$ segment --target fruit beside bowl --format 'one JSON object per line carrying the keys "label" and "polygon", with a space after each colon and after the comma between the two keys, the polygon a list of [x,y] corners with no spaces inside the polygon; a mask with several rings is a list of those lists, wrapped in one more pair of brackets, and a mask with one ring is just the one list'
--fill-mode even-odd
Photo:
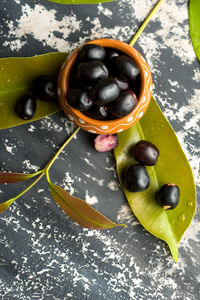
{"label": "fruit beside bowl", "polygon": [[153,87],[150,69],[142,57],[139,52],[126,43],[117,40],[105,39],[99,39],[88,42],[76,49],[67,57],[62,66],[58,78],[58,95],[61,107],[70,120],[83,129],[92,133],[103,134],[112,134],[123,131],[133,125],[143,116],[147,109],[150,102]]}

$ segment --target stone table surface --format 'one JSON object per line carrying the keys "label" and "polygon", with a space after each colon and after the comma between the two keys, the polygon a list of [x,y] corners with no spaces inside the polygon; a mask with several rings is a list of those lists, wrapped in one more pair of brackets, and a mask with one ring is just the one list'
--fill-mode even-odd
{"label": "stone table surface", "polygon": [[[198,300],[200,293],[200,245],[199,206],[189,229],[184,234],[179,247],[179,262],[174,263],[166,243],[149,234],[139,223],[131,211],[118,182],[113,153],[98,154],[91,146],[88,133],[80,131],[77,136],[60,155],[52,169],[51,174],[52,181],[60,185],[72,194],[84,199],[98,210],[114,221],[126,223],[128,227],[99,231],[82,228],[69,219],[60,209],[51,197],[44,179],[0,216],[0,300],[20,299],[25,300],[103,299],[110,300],[126,299],[143,300]],[[55,51],[68,52],[88,39],[107,37],[129,42],[131,38],[156,2],[151,0],[119,0],[115,2],[93,5],[61,5],[43,0],[1,0],[0,11],[0,57],[30,56]],[[184,0],[165,0],[159,11],[153,18],[134,46],[142,53],[151,68],[154,84],[153,94],[175,131],[193,170],[198,196],[200,192],[200,140],[199,136],[200,122],[200,66],[195,54],[189,37],[188,16],[188,3]],[[32,123],[0,131],[0,171],[33,172],[44,166],[60,146],[74,130],[74,126],[61,111],[53,115]],[[18,194],[26,184],[0,185],[0,201],[2,202]]]}

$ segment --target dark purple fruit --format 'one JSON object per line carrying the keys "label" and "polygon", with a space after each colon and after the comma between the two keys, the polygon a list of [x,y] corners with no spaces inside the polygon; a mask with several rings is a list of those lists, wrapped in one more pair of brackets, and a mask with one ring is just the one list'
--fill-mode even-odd
{"label": "dark purple fruit", "polygon": [[93,104],[92,100],[88,97],[87,93],[79,89],[69,89],[67,92],[66,97],[68,104],[74,108],[80,111],[85,111],[89,109]]}
{"label": "dark purple fruit", "polygon": [[168,184],[166,184],[162,186],[158,193],[157,201],[159,205],[163,207],[166,210],[174,209],[178,204],[180,199],[180,190],[178,186],[172,183]]}
{"label": "dark purple fruit", "polygon": [[110,134],[108,135],[97,135],[97,136],[94,140],[94,145],[95,149],[99,152],[105,152],[110,151],[117,147],[118,145],[118,138],[116,134]]}
{"label": "dark purple fruit", "polygon": [[115,80],[111,78],[107,78],[98,82],[96,86],[90,91],[90,95],[93,100],[94,103],[98,105],[104,105],[109,103],[116,99],[119,96],[120,92],[119,88]]}
{"label": "dark purple fruit", "polygon": [[98,61],[93,61],[89,62],[86,62],[80,63],[77,69],[77,79],[88,85],[94,85],[100,80],[104,79],[108,77],[108,70],[106,66],[102,62]]}
{"label": "dark purple fruit", "polygon": [[106,52],[104,48],[98,45],[94,44],[85,44],[80,50],[78,56],[81,61],[93,61],[91,60],[99,61],[103,61],[106,55]]}
{"label": "dark purple fruit", "polygon": [[91,118],[99,120],[105,120],[107,118],[108,114],[108,108],[106,106],[102,105],[95,105],[95,104],[87,111],[85,111],[85,115],[86,115]]}
{"label": "dark purple fruit", "polygon": [[116,77],[114,77],[115,80],[118,85],[119,89],[122,90],[128,90],[129,88],[129,83],[126,81],[124,81]]}
{"label": "dark purple fruit", "polygon": [[106,61],[110,61],[113,57],[119,56],[119,54],[115,49],[111,48],[105,48],[106,52]]}
{"label": "dark purple fruit", "polygon": [[112,74],[125,81],[127,81],[131,82],[135,81],[140,71],[138,67],[134,61],[130,58],[124,55],[119,55],[121,56],[114,57],[110,62],[110,69]]}
{"label": "dark purple fruit", "polygon": [[149,187],[150,183],[150,179],[148,174],[147,171],[143,165],[139,164],[134,164],[130,166],[125,170],[124,179],[124,183],[126,188],[131,192],[139,192],[145,190]]}
{"label": "dark purple fruit", "polygon": [[121,91],[119,97],[109,105],[109,109],[112,115],[113,115],[116,117],[122,117],[127,115],[134,109],[138,102],[137,99],[136,95],[130,90],[126,90],[128,91]]}
{"label": "dark purple fruit", "polygon": [[33,118],[34,114],[36,110],[37,105],[37,101],[35,97],[30,95],[23,95],[17,102],[15,107],[15,111],[21,119],[28,120],[32,118]]}
{"label": "dark purple fruit", "polygon": [[159,151],[155,145],[150,142],[143,140],[142,140],[138,142],[133,149],[133,155],[136,160],[145,165],[149,165],[150,166],[155,165],[158,159],[159,155]]}
{"label": "dark purple fruit", "polygon": [[40,100],[50,102],[57,102],[57,79],[51,76],[45,75],[44,75],[35,79],[34,83],[33,81],[33,86],[32,91],[33,95]]}

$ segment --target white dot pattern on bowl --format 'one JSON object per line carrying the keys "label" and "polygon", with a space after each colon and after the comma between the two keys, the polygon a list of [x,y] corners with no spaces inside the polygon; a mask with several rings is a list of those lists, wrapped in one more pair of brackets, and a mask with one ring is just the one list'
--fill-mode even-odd
{"label": "white dot pattern on bowl", "polygon": [[85,121],[79,118],[79,122],[82,124],[85,124]]}
{"label": "white dot pattern on bowl", "polygon": [[57,90],[58,95],[61,96],[61,89],[60,86]]}
{"label": "white dot pattern on bowl", "polygon": [[150,86],[150,90],[152,93],[153,89],[153,85]]}
{"label": "white dot pattern on bowl", "polygon": [[143,115],[143,111],[141,111],[138,116],[138,118],[141,118]]}
{"label": "white dot pattern on bowl", "polygon": [[120,129],[117,131],[118,133],[123,131],[122,127],[121,129]]}
{"label": "white dot pattern on bowl", "polygon": [[88,130],[88,132],[92,133],[96,133],[96,131],[94,130]]}
{"label": "white dot pattern on bowl", "polygon": [[132,121],[133,120],[133,116],[132,116],[128,118],[127,121],[128,123]]}
{"label": "white dot pattern on bowl", "polygon": [[69,114],[66,116],[70,119],[68,120],[74,121],[74,117],[70,114]]}
{"label": "white dot pattern on bowl", "polygon": [[144,96],[142,100],[142,103],[145,103],[146,99],[146,96]]}
{"label": "white dot pattern on bowl", "polygon": [[108,129],[108,126],[101,126],[101,129],[105,130]]}
{"label": "white dot pattern on bowl", "polygon": [[148,74],[146,70],[145,72],[145,76],[148,77]]}

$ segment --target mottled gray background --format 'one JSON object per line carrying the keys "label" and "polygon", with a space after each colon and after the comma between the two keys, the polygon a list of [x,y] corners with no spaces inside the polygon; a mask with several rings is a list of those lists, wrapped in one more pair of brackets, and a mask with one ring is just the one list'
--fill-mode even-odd
{"label": "mottled gray background", "polygon": [[[42,300],[87,299],[182,300],[198,300],[200,293],[200,245],[199,206],[191,225],[184,235],[179,248],[179,262],[175,263],[170,254],[168,247],[164,242],[149,234],[138,222],[130,210],[118,182],[112,153],[101,154],[92,149],[89,135],[81,130],[76,137],[62,153],[51,170],[51,179],[71,193],[85,199],[101,212],[114,221],[126,223],[128,228],[117,228],[101,232],[84,229],[70,220],[57,206],[48,191],[47,183],[44,179],[28,193],[19,199],[5,212],[0,217],[0,300],[20,299],[27,300],[37,299]],[[69,51],[86,40],[93,38],[109,37],[129,42],[132,37],[156,1],[146,0],[123,0],[105,4],[68,6],[51,3],[45,0],[1,0],[0,11],[0,57],[17,56],[29,56],[54,51]],[[200,161],[200,142],[199,138],[200,120],[200,65],[194,53],[189,37],[187,0],[166,0],[134,46],[143,54],[151,68],[154,84],[154,96],[173,127],[193,169],[198,195],[200,191],[200,179],[199,175]],[[49,117],[23,126],[0,131],[0,170],[24,172],[33,172],[43,167],[75,128],[61,111]],[[0,185],[0,201],[2,202],[19,193],[27,184]]]}

